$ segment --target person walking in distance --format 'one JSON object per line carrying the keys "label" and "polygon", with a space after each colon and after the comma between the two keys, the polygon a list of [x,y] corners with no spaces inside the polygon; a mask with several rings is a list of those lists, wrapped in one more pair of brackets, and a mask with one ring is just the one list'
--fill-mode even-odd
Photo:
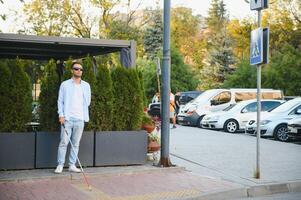
{"label": "person walking in distance", "polygon": [[59,121],[61,125],[61,131],[60,142],[58,147],[57,158],[57,162],[58,164],[55,170],[55,173],[62,173],[65,160],[66,152],[69,141],[70,138],[74,148],[70,150],[69,161],[69,171],[78,173],[82,171],[76,167],[77,156],[78,154],[80,141],[84,128],[84,122],[89,122],[89,112],[88,108],[90,104],[91,100],[91,89],[89,84],[81,79],[83,71],[83,68],[80,62],[73,62],[71,66],[72,74],[71,78],[61,83],[59,91],[58,102],[57,100],[58,106]]}
{"label": "person walking in distance", "polygon": [[176,122],[175,107],[175,96],[171,91],[170,93],[170,119],[172,119],[173,124],[172,128],[176,128]]}

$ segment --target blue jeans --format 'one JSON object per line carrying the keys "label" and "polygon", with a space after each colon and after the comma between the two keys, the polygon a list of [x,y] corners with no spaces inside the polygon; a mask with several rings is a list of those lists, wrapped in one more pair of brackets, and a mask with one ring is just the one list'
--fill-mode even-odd
{"label": "blue jeans", "polygon": [[58,156],[57,154],[58,165],[62,165],[63,166],[65,162],[65,158],[68,144],[69,144],[69,139],[71,136],[71,141],[74,148],[71,147],[70,151],[69,160],[69,166],[74,165],[76,164],[79,147],[80,142],[84,127],[84,121],[78,119],[72,118],[64,123],[66,131],[64,131],[64,127],[62,125],[61,127],[61,131],[60,142],[58,148]]}

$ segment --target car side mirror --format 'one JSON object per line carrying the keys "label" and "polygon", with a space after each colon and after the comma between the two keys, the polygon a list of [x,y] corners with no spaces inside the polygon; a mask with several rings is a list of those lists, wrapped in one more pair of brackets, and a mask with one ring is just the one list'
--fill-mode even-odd
{"label": "car side mirror", "polygon": [[211,105],[217,105],[217,101],[215,100],[211,100],[210,103],[211,101]]}
{"label": "car side mirror", "polygon": [[301,109],[297,109],[296,112],[296,114],[300,115],[301,113]]}

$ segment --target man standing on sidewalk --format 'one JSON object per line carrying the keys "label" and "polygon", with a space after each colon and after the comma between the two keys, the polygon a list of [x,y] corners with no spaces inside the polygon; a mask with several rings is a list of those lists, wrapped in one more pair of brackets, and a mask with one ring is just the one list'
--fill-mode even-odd
{"label": "man standing on sidewalk", "polygon": [[[88,108],[90,104],[91,100],[91,91],[89,83],[85,82],[81,78],[83,72],[83,68],[80,62],[73,62],[71,66],[72,72],[72,78],[63,82],[62,83],[59,90],[58,103],[58,107],[59,121],[61,125],[61,136],[60,142],[58,148],[57,160],[58,164],[56,170],[55,168],[55,173],[62,173],[65,161],[65,157],[68,144],[70,138],[74,148],[70,150],[69,161],[69,171],[74,172],[82,172],[74,165],[76,164],[79,147],[80,142],[84,127],[84,122],[89,122],[89,115]],[[66,131],[68,134],[67,136]]]}

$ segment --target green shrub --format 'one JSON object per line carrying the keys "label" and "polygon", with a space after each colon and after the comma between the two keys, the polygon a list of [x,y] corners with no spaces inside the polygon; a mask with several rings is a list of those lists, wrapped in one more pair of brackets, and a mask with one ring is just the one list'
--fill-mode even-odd
{"label": "green shrub", "polygon": [[59,130],[59,126],[57,108],[57,102],[59,87],[60,86],[59,79],[58,75],[56,71],[56,64],[52,59],[45,67],[44,76],[41,83],[41,91],[39,99],[40,107],[40,119],[41,129],[47,131],[55,131]]}
{"label": "green shrub", "polygon": [[96,83],[94,97],[92,100],[92,104],[93,104],[91,108],[92,111],[90,115],[93,123],[93,128],[98,131],[107,131],[112,130],[113,105],[113,100],[112,81],[109,70],[105,65],[101,65],[98,67],[98,71]]}
{"label": "green shrub", "polygon": [[113,113],[113,130],[136,130],[140,129],[143,113],[143,97],[138,76],[137,70],[133,69],[126,69],[121,67],[117,67],[112,73],[113,89],[114,100]]}
{"label": "green shrub", "polygon": [[[82,65],[84,70],[83,72],[82,79],[83,80],[89,83],[91,88],[91,103],[89,107],[89,114],[90,120],[85,127],[85,130],[94,130],[95,128],[95,120],[96,120],[94,116],[95,116],[97,111],[96,107],[95,94],[97,89],[96,86],[96,77],[94,73],[93,66],[93,62],[92,57],[91,57],[87,56],[89,57],[84,58]],[[67,66],[71,66],[71,64]],[[70,70],[71,72],[71,69]],[[71,78],[71,75],[70,76]]]}
{"label": "green shrub", "polygon": [[2,83],[0,85],[0,109],[1,113],[0,118],[0,132],[6,132],[10,131],[12,120],[13,122],[13,117],[11,111],[11,107],[13,103],[10,97],[11,97],[11,90],[9,87],[11,74],[8,66],[6,60],[1,60],[0,63],[0,79]]}
{"label": "green shrub", "polygon": [[7,131],[11,132],[26,131],[26,123],[31,122],[31,107],[32,99],[31,88],[31,84],[30,80],[28,76],[24,70],[24,63],[20,60],[6,60],[0,63],[1,76],[1,80],[3,84],[0,88],[1,98],[0,102],[1,114],[1,119],[2,117],[0,131]]}

